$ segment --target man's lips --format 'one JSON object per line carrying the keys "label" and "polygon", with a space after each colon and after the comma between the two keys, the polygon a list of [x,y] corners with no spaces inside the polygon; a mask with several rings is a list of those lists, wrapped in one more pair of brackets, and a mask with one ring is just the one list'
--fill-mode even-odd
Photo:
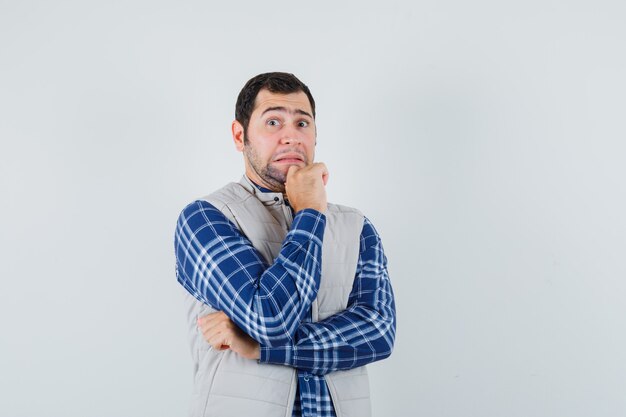
{"label": "man's lips", "polygon": [[304,158],[300,155],[295,153],[287,153],[289,154],[285,154],[281,155],[274,159],[274,162],[283,163],[295,163],[304,162]]}

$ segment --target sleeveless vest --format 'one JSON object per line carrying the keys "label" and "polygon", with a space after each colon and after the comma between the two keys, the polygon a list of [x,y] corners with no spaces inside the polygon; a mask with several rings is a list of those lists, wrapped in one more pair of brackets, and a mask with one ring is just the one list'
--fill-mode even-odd
{"label": "sleeveless vest", "polygon": [[[296,393],[297,373],[294,368],[282,365],[260,364],[255,360],[244,359],[230,350],[216,351],[203,338],[197,327],[197,318],[215,311],[185,292],[188,317],[188,331],[194,365],[194,388],[190,413],[192,417],[291,417]],[[319,321],[345,309],[353,285],[359,253],[360,237],[364,219],[362,214],[354,209],[338,205],[328,204],[322,250],[322,273],[318,295],[311,308],[313,321]],[[291,210],[285,205],[282,193],[266,193],[259,191],[245,175],[239,183],[231,183],[203,199],[221,211],[252,243],[268,264],[272,264],[279,253],[292,221]],[[338,417],[366,417],[371,415],[368,378],[365,366],[349,370],[332,372],[324,376]]]}

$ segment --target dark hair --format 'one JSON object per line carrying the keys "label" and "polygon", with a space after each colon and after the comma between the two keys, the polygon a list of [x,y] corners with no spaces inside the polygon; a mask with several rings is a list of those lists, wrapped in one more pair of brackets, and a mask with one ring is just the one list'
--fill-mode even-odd
{"label": "dark hair", "polygon": [[256,98],[260,90],[266,89],[273,93],[285,94],[296,93],[302,91],[307,95],[311,106],[313,117],[315,117],[315,102],[311,93],[307,86],[291,73],[275,72],[260,74],[250,79],[244,86],[239,94],[236,102],[235,117],[237,121],[241,123],[244,129],[244,137],[247,130],[248,126],[254,107]]}

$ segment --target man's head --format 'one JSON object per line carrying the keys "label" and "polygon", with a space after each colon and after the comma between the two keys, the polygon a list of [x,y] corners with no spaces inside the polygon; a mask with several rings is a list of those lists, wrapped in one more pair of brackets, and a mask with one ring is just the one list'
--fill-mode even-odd
{"label": "man's head", "polygon": [[272,93],[281,94],[287,94],[301,92],[306,94],[309,101],[313,117],[315,117],[315,101],[308,87],[296,77],[293,74],[280,72],[273,72],[260,74],[250,79],[244,86],[240,92],[237,99],[235,111],[235,118],[243,127],[245,133],[247,132],[249,121],[254,108],[256,99],[260,91],[264,89]]}
{"label": "man's head", "polygon": [[315,103],[307,86],[291,74],[281,73],[268,73],[258,75],[247,82],[238,97],[236,107],[236,119],[232,124],[233,139],[238,150],[243,152],[247,176],[256,183],[274,191],[284,192],[287,172],[291,165],[302,167],[313,163],[316,136],[315,119]]}

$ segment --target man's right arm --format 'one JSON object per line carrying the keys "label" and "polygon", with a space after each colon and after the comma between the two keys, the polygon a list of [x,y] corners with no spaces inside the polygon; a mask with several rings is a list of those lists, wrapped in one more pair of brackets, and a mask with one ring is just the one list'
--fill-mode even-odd
{"label": "man's right arm", "polygon": [[313,209],[305,209],[298,212],[294,218],[291,228],[284,241],[280,252],[273,265],[267,265],[248,239],[217,209],[205,201],[196,201],[185,208],[178,219],[175,237],[176,271],[179,283],[200,301],[222,311],[253,339],[266,346],[276,346],[291,341],[301,321],[317,294],[321,272],[322,243],[325,225],[325,215]]}
{"label": "man's right arm", "polygon": [[395,340],[396,328],[396,313],[394,296],[387,268],[387,261],[380,236],[370,221],[365,217],[360,239],[360,248],[353,287],[349,296],[346,309],[320,321],[302,323],[294,336],[294,342],[290,342],[284,346],[260,347],[259,354],[260,363],[286,365],[318,375],[324,375],[332,371],[350,369],[387,358],[392,352]]}

